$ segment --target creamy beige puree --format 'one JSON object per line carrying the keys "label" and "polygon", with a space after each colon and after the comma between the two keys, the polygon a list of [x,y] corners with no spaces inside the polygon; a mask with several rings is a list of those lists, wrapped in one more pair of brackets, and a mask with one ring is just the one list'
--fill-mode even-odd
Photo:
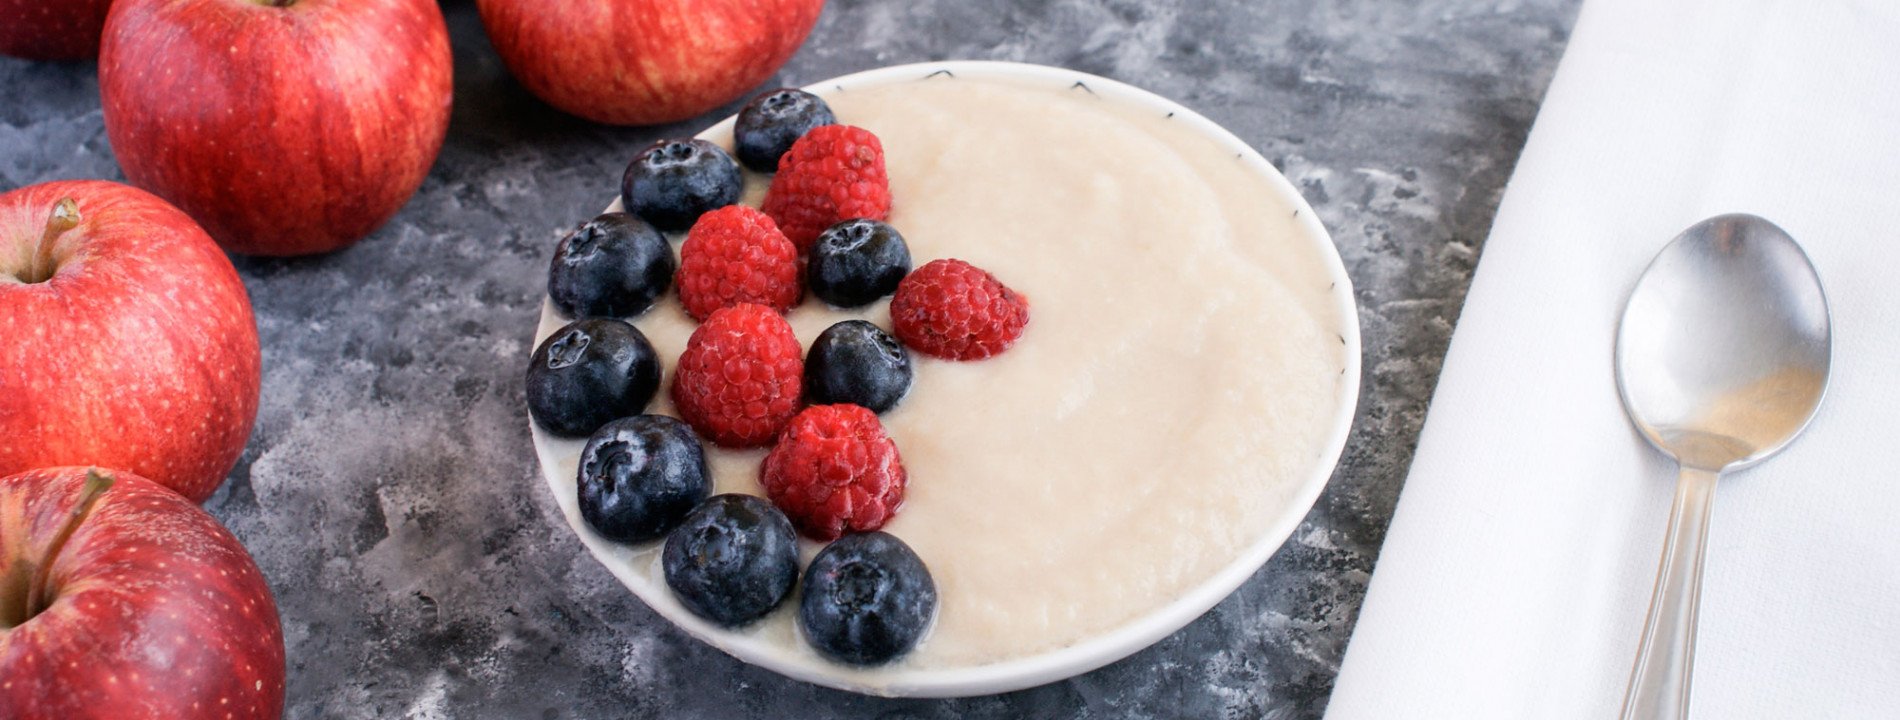
{"label": "creamy beige puree", "polygon": [[[916,383],[901,404],[882,418],[909,470],[908,502],[887,529],[907,541],[929,565],[941,594],[940,617],[926,642],[903,663],[916,666],[973,665],[1037,654],[1110,630],[1161,607],[1223,568],[1260,535],[1325,448],[1344,366],[1322,258],[1295,233],[1291,211],[1276,205],[1266,181],[1228,149],[1167,117],[1114,104],[1079,88],[1063,91],[940,76],[926,80],[825,94],[840,121],[870,129],[883,140],[895,204],[890,221],[908,240],[916,264],[954,256],[986,269],[1029,298],[1032,318],[1021,341],[1000,356],[979,362],[947,362],[915,354]],[[671,368],[693,327],[674,299],[636,320]],[[720,491],[762,494],[756,477],[763,453],[708,449]],[[862,312],[840,312],[811,299],[789,317],[806,344],[834,321],[861,316],[889,329],[886,302]],[[752,630],[795,645],[793,602]],[[628,553],[636,565],[660,583],[656,548]],[[761,198],[767,178],[748,177],[749,205]],[[671,413],[663,392],[653,411]]]}

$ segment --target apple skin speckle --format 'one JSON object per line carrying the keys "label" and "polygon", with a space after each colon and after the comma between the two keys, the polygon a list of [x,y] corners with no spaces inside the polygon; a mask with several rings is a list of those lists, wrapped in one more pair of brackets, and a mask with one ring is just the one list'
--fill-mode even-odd
{"label": "apple skin speckle", "polygon": [[[169,487],[197,503],[209,497],[233,467],[250,434],[259,403],[261,355],[249,297],[229,259],[189,217],[157,197],[135,188],[105,181],[62,181],[31,186],[0,195],[0,337],[25,340],[0,343],[0,446],[0,476],[39,467],[86,464],[132,471]],[[58,270],[47,282],[28,284],[16,279],[28,273],[21,263],[37,245],[51,207],[67,196],[78,202],[81,224],[57,238],[53,257]]]}
{"label": "apple skin speckle", "polygon": [[817,22],[824,0],[695,0],[691,2],[566,2],[554,13],[545,0],[478,0],[477,5],[489,38],[512,74],[531,92],[561,110],[598,122],[621,125],[647,125],[685,120],[730,101],[758,87],[792,56]]}
{"label": "apple skin speckle", "polygon": [[286,9],[243,0],[120,0],[113,4],[100,45],[99,84],[107,135],[118,162],[132,184],[154,191],[192,216],[226,249],[245,255],[286,256],[325,253],[351,245],[385,223],[417,192],[446,136],[453,90],[447,26],[435,0],[300,0]]}
{"label": "apple skin speckle", "polygon": [[[117,472],[114,485],[103,494],[54,560],[50,603],[42,613],[0,634],[0,716],[89,720],[144,718],[276,720],[284,710],[285,652],[279,615],[266,581],[242,545],[215,518],[177,494],[134,474]],[[0,577],[6,577],[18,563],[37,562],[78,501],[88,468],[68,467],[32,471],[0,479],[0,526],[20,531],[0,542]]]}
{"label": "apple skin speckle", "polygon": [[47,2],[43,0],[0,0],[0,54],[34,60],[73,60],[94,57],[98,51],[99,40],[111,0],[62,0],[58,2]]}

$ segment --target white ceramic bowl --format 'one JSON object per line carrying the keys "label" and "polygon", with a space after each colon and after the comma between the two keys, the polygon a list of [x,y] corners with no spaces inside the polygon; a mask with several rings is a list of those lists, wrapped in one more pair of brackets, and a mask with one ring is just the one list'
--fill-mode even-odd
{"label": "white ceramic bowl", "polygon": [[[557,438],[532,427],[533,438],[546,480],[574,532],[595,557],[654,610],[694,636],[742,660],[807,682],[875,695],[922,697],[952,697],[1004,692],[1044,684],[1086,672],[1132,654],[1182,628],[1231,593],[1262,566],[1297,526],[1330,478],[1348,434],[1359,391],[1360,339],[1351,283],[1329,237],[1295,187],[1253,149],[1221,127],[1185,107],[1135,87],[1084,73],[1045,66],[1000,62],[953,61],[896,66],[858,73],[807,86],[813,93],[912,81],[947,69],[959,78],[992,78],[1062,89],[1080,82],[1100,97],[1173,117],[1238,154],[1247,165],[1266,179],[1274,195],[1261,201],[1298,211],[1297,231],[1325,257],[1344,352],[1345,380],[1332,413],[1325,448],[1262,532],[1218,572],[1161,607],[1115,629],[1046,653],[977,666],[913,668],[903,664],[866,670],[825,661],[796,641],[718,627],[685,610],[662,581],[635,566],[635,550],[603,539],[586,526],[579,513],[576,496],[576,463],[585,440]],[[537,343],[565,323],[546,303],[535,337]],[[723,144],[730,139],[733,121],[730,117],[699,135]]]}

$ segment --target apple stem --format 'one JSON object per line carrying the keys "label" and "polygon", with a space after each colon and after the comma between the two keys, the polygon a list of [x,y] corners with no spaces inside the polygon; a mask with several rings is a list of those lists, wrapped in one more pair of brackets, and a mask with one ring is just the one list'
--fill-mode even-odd
{"label": "apple stem", "polygon": [[46,223],[43,235],[35,253],[27,282],[32,283],[44,282],[51,279],[55,271],[53,264],[53,250],[59,236],[77,226],[80,221],[80,215],[75,201],[67,196],[57,202]]}
{"label": "apple stem", "polygon": [[101,496],[113,486],[115,479],[112,474],[94,469],[88,469],[85,483],[78,500],[64,524],[49,544],[42,561],[32,579],[28,589],[25,617],[30,619],[46,609],[51,603],[51,598],[45,597],[52,569],[59,553],[70,538],[87,518]]}

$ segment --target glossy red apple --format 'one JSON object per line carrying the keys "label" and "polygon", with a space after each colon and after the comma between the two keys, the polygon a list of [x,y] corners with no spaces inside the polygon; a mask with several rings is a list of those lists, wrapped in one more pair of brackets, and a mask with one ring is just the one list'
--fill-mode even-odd
{"label": "glossy red apple", "polygon": [[86,468],[56,468],[0,478],[0,717],[72,720],[121,720],[276,719],[282,715],[285,672],[284,648],[278,614],[264,578],[240,543],[208,513],[167,489],[131,474],[90,474]]}
{"label": "glossy red apple", "polygon": [[0,476],[53,465],[89,464],[127,470],[160,482],[196,502],[208,497],[230,471],[248,439],[259,406],[260,356],[255,323],[246,291],[228,258],[189,217],[157,197],[129,186],[101,181],[71,181],[40,184],[0,194]]}
{"label": "glossy red apple", "polygon": [[69,60],[91,58],[98,54],[102,28],[111,0],[0,0],[0,54],[35,60]]}
{"label": "glossy red apple", "polygon": [[228,250],[253,255],[297,255],[327,252],[354,243],[387,221],[416,191],[436,157],[446,132],[452,95],[450,50],[444,19],[434,0],[117,0],[108,16],[98,66],[107,136],[128,179],[183,208]]}
{"label": "glossy red apple", "polygon": [[566,112],[602,123],[629,125],[657,124],[691,118],[737,98],[764,82],[795,53],[817,20],[824,0],[478,0],[477,4],[489,38],[515,77],[534,94]]}

